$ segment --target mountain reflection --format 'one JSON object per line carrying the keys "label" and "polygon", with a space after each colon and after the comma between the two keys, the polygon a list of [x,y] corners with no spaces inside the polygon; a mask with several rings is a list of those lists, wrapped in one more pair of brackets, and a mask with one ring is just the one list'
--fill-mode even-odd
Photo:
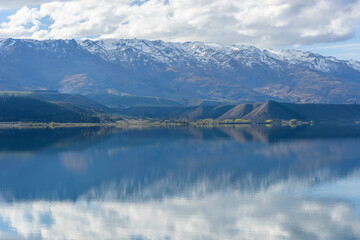
{"label": "mountain reflection", "polygon": [[360,135],[360,126],[302,126],[294,128],[284,127],[247,126],[218,128],[152,128],[140,129],[92,128],[82,129],[2,130],[0,134],[0,190],[3,200],[0,204],[0,239],[54,239],[99,239],[325,239],[355,239],[360,236],[359,205],[360,195],[353,191],[346,195],[336,194],[318,194],[320,186],[331,186],[342,181],[353,189],[360,186],[360,145],[358,139]]}

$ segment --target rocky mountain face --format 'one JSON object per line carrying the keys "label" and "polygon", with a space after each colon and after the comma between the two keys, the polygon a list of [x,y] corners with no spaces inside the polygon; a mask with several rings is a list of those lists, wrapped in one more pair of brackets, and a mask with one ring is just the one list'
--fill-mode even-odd
{"label": "rocky mountain face", "polygon": [[49,40],[45,41],[29,40],[3,39],[0,42],[0,90],[36,90],[47,89],[67,93],[92,94],[104,94],[146,96],[175,99],[209,99],[239,101],[265,101],[269,99],[294,102],[333,103],[353,103],[360,100],[360,62],[339,60],[333,57],[327,57],[312,53],[292,50],[263,50],[250,46],[225,46],[213,45],[196,42],[175,43],[132,39],[91,41],[87,40]]}

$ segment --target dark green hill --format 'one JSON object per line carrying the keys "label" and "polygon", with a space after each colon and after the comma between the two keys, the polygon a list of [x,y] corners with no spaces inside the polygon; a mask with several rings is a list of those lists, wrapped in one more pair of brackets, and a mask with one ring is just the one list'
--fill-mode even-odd
{"label": "dark green hill", "polygon": [[68,106],[70,105],[74,105],[78,108],[87,109],[88,111],[92,111],[98,113],[106,112],[111,110],[109,108],[91,99],[81,95],[77,94],[70,94],[60,93],[48,91],[36,91],[38,92],[33,92],[27,96],[49,102],[59,104],[63,104]]}
{"label": "dark green hill", "polygon": [[0,122],[15,122],[19,121],[28,122],[99,122],[99,118],[94,116],[76,111],[60,105],[44,101],[30,97],[26,96],[0,96]]}
{"label": "dark green hill", "polygon": [[70,108],[76,109],[77,111],[91,113],[102,113],[112,111],[109,108],[91,99],[81,95],[77,94],[71,94],[59,93],[55,91],[49,91],[45,90],[43,91],[0,91],[0,96],[10,96],[27,97],[37,99],[43,101],[65,106],[65,107]]}
{"label": "dark green hill", "polygon": [[301,104],[285,103],[281,103],[281,105],[290,110],[301,114],[305,116],[307,120],[324,121],[329,121],[333,122],[340,121],[360,121],[360,105],[354,104]]}

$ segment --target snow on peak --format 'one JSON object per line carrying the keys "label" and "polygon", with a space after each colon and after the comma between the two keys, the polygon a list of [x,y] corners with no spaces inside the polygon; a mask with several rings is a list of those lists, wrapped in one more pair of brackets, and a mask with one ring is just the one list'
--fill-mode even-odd
{"label": "snow on peak", "polygon": [[292,50],[281,50],[269,49],[268,52],[272,54],[272,57],[274,57],[282,61],[286,61],[290,63],[291,64],[295,64],[299,62],[313,62],[317,56],[313,54],[313,53],[296,50],[290,49]]}
{"label": "snow on peak", "polygon": [[[229,69],[234,68],[230,62],[234,60],[249,67],[256,65],[265,65],[275,70],[284,67],[278,62],[280,61],[288,65],[299,64],[321,72],[330,72],[336,69],[338,63],[342,62],[333,57],[325,57],[318,54],[296,50],[277,50],[273,49],[265,50],[261,50],[253,46],[238,45],[224,46],[199,42],[186,42],[182,43],[172,42],[166,42],[159,40],[155,41],[139,39],[105,39],[94,41],[89,40],[77,41],[82,47],[106,60],[113,61],[136,61],[137,58],[145,57],[154,61],[171,65],[178,64],[183,62],[196,62],[201,65],[211,63],[215,64],[219,67]],[[355,69],[359,65],[353,64],[348,64]]]}
{"label": "snow on peak", "polygon": [[3,48],[8,48],[12,46],[16,43],[16,40],[10,38],[8,39],[1,39],[0,42],[0,46],[3,50]]}
{"label": "snow on peak", "polygon": [[349,66],[354,69],[358,71],[360,71],[360,62],[355,60],[350,60],[347,62],[348,66]]}
{"label": "snow on peak", "polygon": [[7,39],[4,39],[0,38],[0,48],[1,48],[6,40]]}
{"label": "snow on peak", "polygon": [[27,39],[18,40],[14,39],[0,39],[0,47],[3,49],[11,46],[18,41],[37,47],[54,51],[64,54],[66,51],[61,44],[77,44],[81,48],[108,61],[125,65],[132,64],[152,64],[161,63],[166,64],[171,67],[188,67],[197,66],[203,69],[208,68],[220,68],[230,70],[237,70],[239,65],[243,65],[252,68],[256,66],[261,66],[275,70],[279,70],[286,68],[290,65],[299,65],[323,72],[330,72],[335,71],[341,66],[347,66],[357,71],[360,71],[360,63],[354,60],[348,61],[342,61],[332,57],[327,57],[312,53],[296,50],[259,49],[253,46],[239,45],[233,45],[225,46],[200,42],[166,42],[159,40],[129,39],[112,39],[90,40],[48,40],[42,41]]}
{"label": "snow on peak", "polygon": [[200,62],[206,62],[210,61],[213,54],[221,51],[224,48],[218,45],[201,43],[202,42],[188,42],[182,43],[164,42],[159,40],[155,41],[136,39],[122,39],[118,40],[108,39],[107,40],[89,41],[91,40],[80,41],[79,44],[89,51],[100,56],[105,59],[113,61],[129,59],[131,60],[127,54],[126,50],[130,51],[132,50],[137,52],[140,56],[144,56],[158,62],[164,63],[168,63],[184,61],[190,61],[195,59]]}
{"label": "snow on peak", "polygon": [[297,50],[292,49],[290,50],[280,50],[270,49],[266,51],[268,51],[272,57],[276,58],[279,60],[286,62],[290,64],[299,64],[307,66],[315,70],[322,72],[330,72],[337,69],[337,64],[343,62],[333,57],[327,57],[317,54],[314,53]]}

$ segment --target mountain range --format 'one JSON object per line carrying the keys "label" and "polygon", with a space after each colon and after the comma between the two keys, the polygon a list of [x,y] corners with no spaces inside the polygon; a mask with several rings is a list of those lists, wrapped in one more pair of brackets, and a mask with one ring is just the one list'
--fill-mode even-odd
{"label": "mountain range", "polygon": [[214,101],[225,101],[233,103],[246,102],[264,102],[271,100],[305,103],[353,103],[360,100],[360,62],[352,60],[347,61],[303,51],[261,49],[251,46],[234,45],[230,46],[223,46],[198,42],[177,43],[136,39],[104,40],[46,40],[42,41],[26,39],[0,39],[0,90],[13,91],[56,90],[62,93],[83,94],[104,104],[99,99],[107,100],[107,105],[122,107],[121,102],[123,98],[144,101],[149,100],[167,106],[177,105],[180,99]]}

